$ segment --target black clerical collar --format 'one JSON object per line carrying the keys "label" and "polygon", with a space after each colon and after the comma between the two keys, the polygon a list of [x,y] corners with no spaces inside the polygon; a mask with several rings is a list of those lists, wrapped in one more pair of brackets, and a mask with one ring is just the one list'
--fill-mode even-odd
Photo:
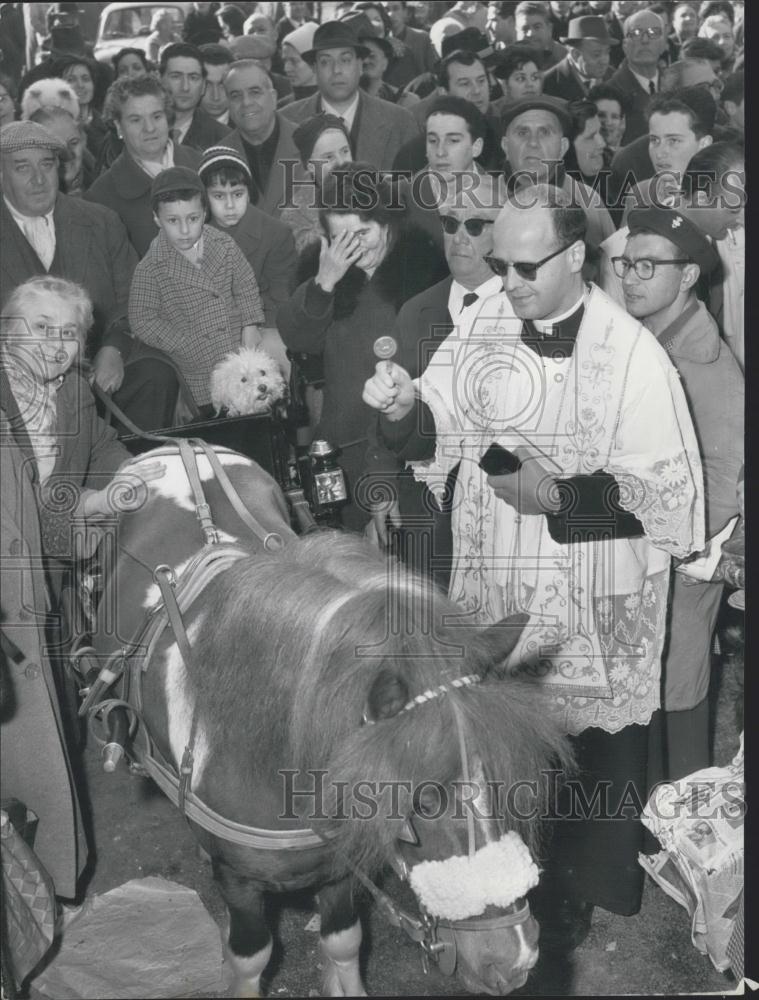
{"label": "black clerical collar", "polygon": [[555,325],[544,331],[539,331],[531,320],[524,320],[520,336],[523,343],[541,357],[546,357],[559,360],[572,356],[576,340],[584,314],[584,299],[573,312]]}

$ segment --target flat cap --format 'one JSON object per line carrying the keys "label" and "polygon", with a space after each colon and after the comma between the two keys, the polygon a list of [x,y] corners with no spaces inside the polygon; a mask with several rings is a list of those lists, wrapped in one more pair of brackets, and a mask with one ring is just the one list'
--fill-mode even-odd
{"label": "flat cap", "polygon": [[67,151],[65,144],[42,125],[27,120],[11,122],[0,128],[0,153],[9,153],[16,152],[26,149],[36,149],[51,150],[60,155],[65,155]]}
{"label": "flat cap", "polygon": [[671,241],[682,251],[683,255],[698,265],[702,274],[709,274],[719,264],[719,255],[705,233],[683,212],[670,208],[652,207],[633,209],[629,214],[627,222],[631,236],[642,231],[651,231]]}
{"label": "flat cap", "polygon": [[292,137],[303,161],[310,159],[315,145],[322,133],[329,129],[338,129],[346,135],[346,139],[350,144],[350,138],[346,123],[340,118],[331,114],[321,114],[312,117],[299,124],[293,133]]}
{"label": "flat cap", "polygon": [[201,194],[205,194],[205,188],[199,175],[188,167],[174,166],[162,171],[153,179],[151,187],[151,199],[165,193],[180,190],[191,190]]}
{"label": "flat cap", "polygon": [[502,110],[501,117],[501,124],[504,130],[508,127],[515,118],[524,113],[531,110],[544,110],[554,113],[559,121],[564,135],[571,129],[571,117],[567,109],[567,102],[562,99],[545,95],[537,95],[535,96],[522,98],[506,105]]}

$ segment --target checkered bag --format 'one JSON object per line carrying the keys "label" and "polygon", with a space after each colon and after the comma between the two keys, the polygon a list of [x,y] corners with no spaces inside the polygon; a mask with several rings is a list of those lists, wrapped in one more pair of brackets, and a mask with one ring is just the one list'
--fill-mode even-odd
{"label": "checkered bag", "polygon": [[9,962],[15,982],[19,985],[41,960],[52,944],[56,922],[56,905],[53,882],[36,855],[16,829],[5,810],[0,810],[0,846],[2,861],[2,900]]}

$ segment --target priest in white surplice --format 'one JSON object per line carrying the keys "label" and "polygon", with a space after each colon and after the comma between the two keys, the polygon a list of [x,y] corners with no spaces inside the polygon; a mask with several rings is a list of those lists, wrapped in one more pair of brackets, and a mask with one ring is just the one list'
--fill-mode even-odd
{"label": "priest in white surplice", "polygon": [[[654,337],[595,286],[583,283],[585,215],[554,187],[542,185],[520,190],[502,210],[495,224],[491,268],[502,277],[504,291],[484,301],[469,328],[456,330],[439,347],[422,376],[413,382],[401,367],[383,362],[365,386],[364,401],[382,411],[381,431],[385,441],[433,491],[460,460],[453,514],[454,565],[449,592],[470,622],[492,624],[520,611],[530,617],[510,662],[539,684],[548,708],[571,734],[579,765],[579,791],[564,790],[553,835],[542,888],[546,923],[542,937],[571,950],[588,931],[593,904],[623,915],[639,911],[643,879],[637,859],[644,833],[637,817],[646,797],[647,724],[660,705],[660,670],[671,556],[683,558],[704,545],[703,482],[697,442],[676,369]],[[519,471],[488,475],[477,463],[494,441],[522,463]]]}

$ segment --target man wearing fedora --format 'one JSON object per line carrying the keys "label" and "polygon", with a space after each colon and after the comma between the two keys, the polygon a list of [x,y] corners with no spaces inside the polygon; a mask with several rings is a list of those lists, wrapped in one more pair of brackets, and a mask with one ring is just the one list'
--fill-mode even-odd
{"label": "man wearing fedora", "polygon": [[392,168],[394,158],[403,145],[418,134],[417,123],[408,111],[386,101],[372,97],[358,88],[364,60],[368,53],[349,24],[339,21],[330,21],[320,25],[314,35],[313,48],[303,54],[303,59],[313,65],[318,88],[317,94],[284,107],[281,114],[291,122],[299,123],[321,113],[333,114],[344,120],[348,128],[355,159],[367,162],[384,171]]}
{"label": "man wearing fedora", "polygon": [[620,44],[609,35],[607,27],[601,16],[582,16],[570,20],[567,36],[560,39],[568,48],[568,54],[555,66],[543,75],[543,93],[569,100],[586,99],[592,87],[609,79],[612,74],[610,67],[610,56],[611,46]]}

